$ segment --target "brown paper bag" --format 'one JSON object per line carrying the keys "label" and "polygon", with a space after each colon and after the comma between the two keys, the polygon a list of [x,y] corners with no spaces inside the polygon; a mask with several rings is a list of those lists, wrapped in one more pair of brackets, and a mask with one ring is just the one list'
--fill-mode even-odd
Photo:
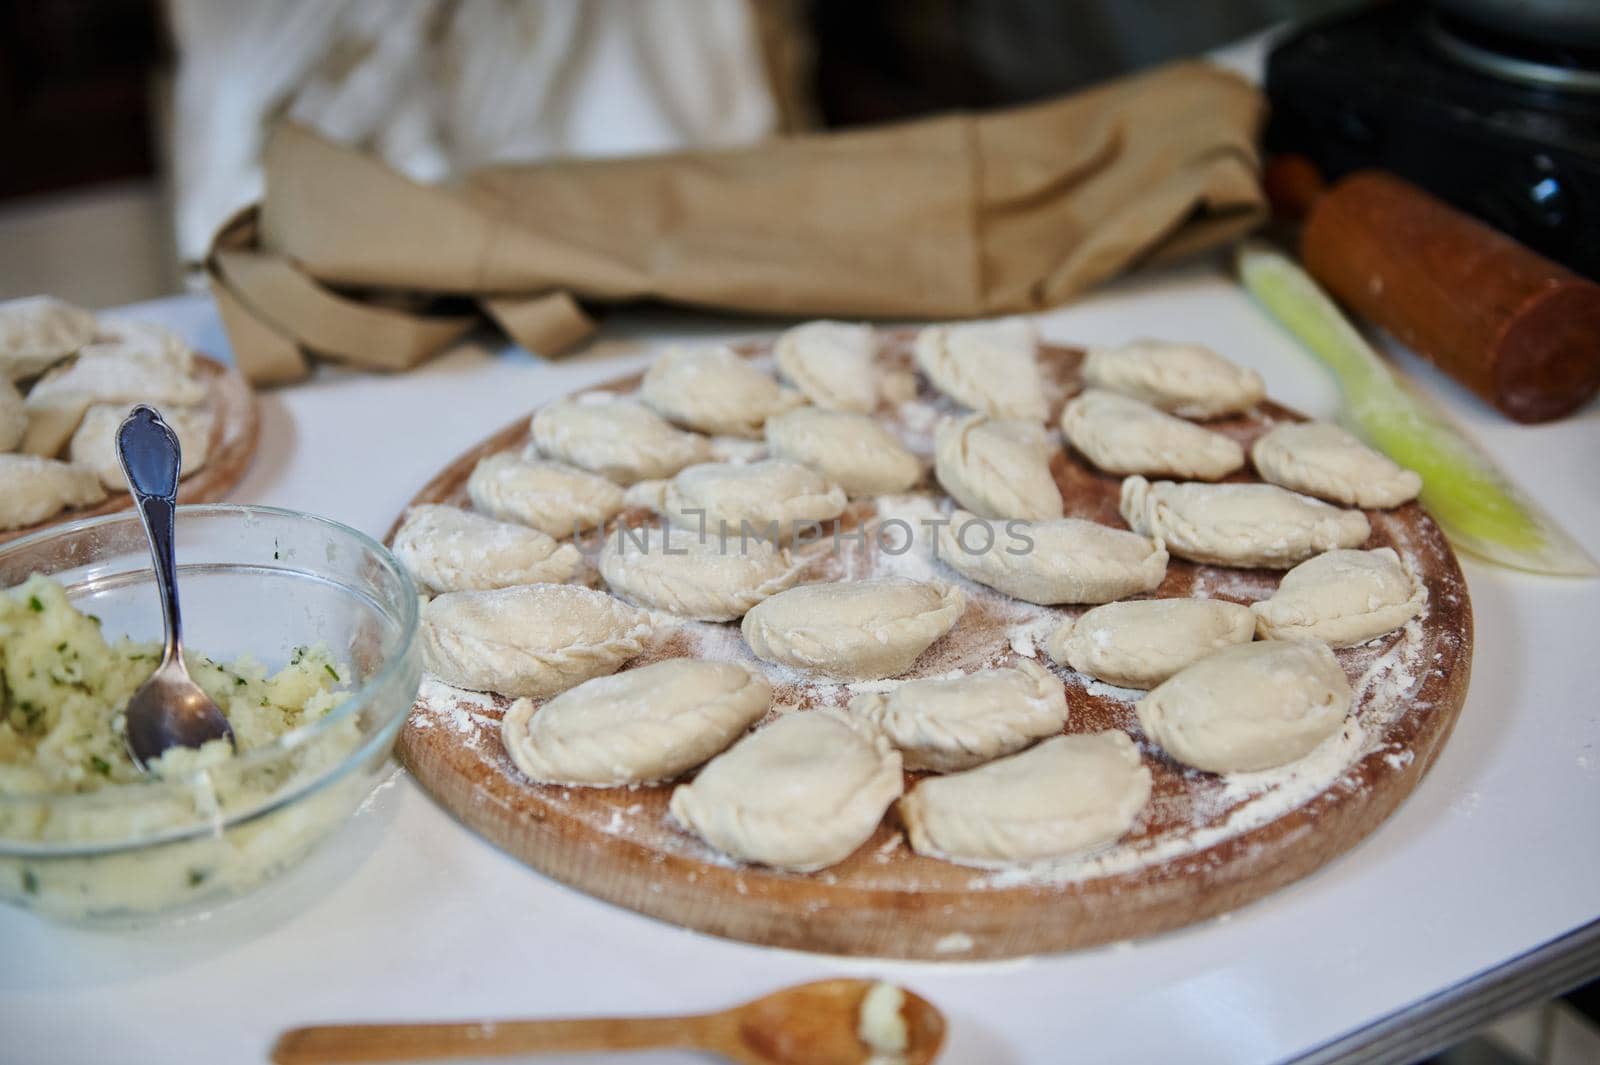
{"label": "brown paper bag", "polygon": [[[451,187],[417,186],[369,157],[288,124],[275,133],[266,153],[266,191],[253,240],[225,229],[208,263],[214,284],[239,312],[258,315],[267,335],[291,339],[298,348],[384,369],[408,366],[460,335],[462,319],[372,304],[373,294],[468,297],[520,344],[549,355],[581,339],[591,326],[576,302],[656,299],[720,310],[806,316],[949,318],[1032,311],[1056,304],[1136,264],[1194,252],[1238,237],[1264,217],[1256,139],[1263,112],[1261,96],[1243,80],[1207,64],[1183,62],[1050,102],[981,115],[954,115],[872,129],[788,138],[738,150],[488,168]],[[228,324],[246,372],[283,376],[282,351],[255,356],[250,337]]]}

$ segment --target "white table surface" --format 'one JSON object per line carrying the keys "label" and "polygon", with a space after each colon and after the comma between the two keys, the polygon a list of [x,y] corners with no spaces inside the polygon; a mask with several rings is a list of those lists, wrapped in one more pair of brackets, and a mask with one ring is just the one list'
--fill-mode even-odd
{"label": "white table surface", "polygon": [[[1290,1057],[1558,936],[1600,916],[1600,706],[1593,669],[1600,621],[1600,582],[1537,578],[1464,560],[1478,624],[1474,680],[1455,735],[1417,792],[1371,838],[1315,875],[1219,921],[1108,948],[1010,962],[929,964],[834,958],[761,948],[691,933],[588,898],[526,869],[452,821],[401,771],[312,859],[243,901],[182,925],[106,933],[59,927],[10,909],[0,913],[0,1060],[7,1062],[260,1062],[279,1028],[334,1019],[430,1019],[712,1010],[787,984],[848,973],[887,976],[931,998],[951,1020],[946,1062],[1258,1062]],[[676,336],[747,333],[752,324],[665,313],[614,317],[605,335],[648,344],[550,363],[518,351],[467,346],[403,377],[324,371],[308,383],[262,394],[262,450],[234,498],[319,512],[379,536],[421,482],[462,450],[545,399],[637,367],[649,346]],[[1318,416],[1336,409],[1332,382],[1228,281],[1219,259],[1124,281],[1076,305],[1039,317],[1042,333],[1058,342],[1112,342],[1142,335],[1197,339],[1262,372],[1273,397]],[[1552,426],[1517,427],[1408,356],[1401,360],[1593,553],[1600,553],[1600,406]],[[142,306],[208,351],[227,347],[208,300],[185,297]],[[628,1057],[628,1061],[701,1061],[676,1053]]]}

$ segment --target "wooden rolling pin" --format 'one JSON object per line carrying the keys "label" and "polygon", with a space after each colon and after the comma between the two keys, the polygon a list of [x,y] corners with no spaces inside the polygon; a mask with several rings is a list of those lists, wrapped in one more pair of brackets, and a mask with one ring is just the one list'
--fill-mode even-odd
{"label": "wooden rolling pin", "polygon": [[1600,287],[1396,177],[1379,171],[1356,171],[1324,189],[1315,170],[1301,157],[1275,159],[1267,174],[1268,194],[1282,214],[1305,217],[1299,252],[1307,270],[1348,307],[1381,326],[1517,422],[1556,420],[1583,405],[1600,389]]}

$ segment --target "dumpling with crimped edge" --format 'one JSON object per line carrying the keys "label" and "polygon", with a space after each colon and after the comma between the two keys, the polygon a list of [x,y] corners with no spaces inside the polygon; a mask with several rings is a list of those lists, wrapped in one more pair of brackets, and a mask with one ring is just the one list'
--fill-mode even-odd
{"label": "dumpling with crimped edge", "polygon": [[24,438],[27,422],[27,414],[22,395],[10,381],[0,375],[0,453],[10,452],[16,449]]}
{"label": "dumpling with crimped edge", "polygon": [[1143,401],[1100,389],[1088,389],[1067,403],[1060,420],[1064,437],[1098,469],[1113,474],[1161,475],[1214,481],[1243,467],[1244,450],[1231,438],[1168,414]]}
{"label": "dumpling with crimped edge", "polygon": [[899,749],[907,769],[947,772],[965,769],[1020,750],[1038,739],[1061,732],[1069,713],[1063,683],[1047,669],[1028,659],[1019,659],[1014,666],[979,670],[957,678],[931,678],[908,681],[885,693],[865,693],[850,700],[849,710],[872,723]]}
{"label": "dumpling with crimped edge", "polygon": [[758,658],[824,676],[849,680],[878,679],[906,672],[919,656],[956,624],[965,607],[964,595],[954,587],[897,577],[877,577],[858,581],[801,585],[762,601],[745,615],[741,628],[748,646]]}
{"label": "dumpling with crimped edge", "polygon": [[805,529],[837,518],[848,504],[845,491],[809,466],[783,459],[767,459],[749,463],[710,463],[689,467],[667,482],[644,482],[631,489],[628,499],[631,504],[648,506],[682,529],[716,538],[761,537],[781,543],[789,542]]}
{"label": "dumpling with crimped edge", "polygon": [[29,417],[23,448],[27,453],[48,456],[57,455],[68,442],[92,405],[145,403],[164,409],[197,407],[207,399],[207,387],[166,361],[125,355],[116,351],[85,352],[70,364],[50,371],[29,390],[25,402]]}
{"label": "dumpling with crimped edge", "polygon": [[748,664],[676,658],[586,681],[538,706],[530,699],[517,699],[503,717],[501,735],[511,759],[526,776],[539,783],[606,788],[660,782],[679,776],[725,749],[769,710],[772,688],[760,671]]}
{"label": "dumpling with crimped edge", "polygon": [[1088,611],[1077,619],[1064,621],[1046,641],[1046,650],[1054,661],[1105,682],[1127,688],[1150,689],[1209,653],[1254,639],[1256,619],[1249,607],[1221,600],[1168,598],[1111,602]]}
{"label": "dumpling with crimped edge", "polygon": [[912,848],[919,854],[982,867],[1050,860],[1091,851],[1115,842],[1133,828],[1150,797],[1153,781],[1132,740],[1123,732],[1111,731],[1050,737],[1030,749],[968,771],[919,781],[897,805]]}
{"label": "dumpling with crimped edge", "polygon": [[527,458],[514,452],[502,452],[482,458],[467,480],[467,492],[475,508],[494,518],[529,526],[559,540],[603,524],[624,508],[624,489],[603,477],[559,462]]}
{"label": "dumpling with crimped edge", "polygon": [[646,614],[605,593],[570,585],[536,584],[494,590],[449,592],[432,599],[423,607],[420,636],[425,668],[446,683],[464,689],[535,698],[546,698],[591,678],[612,673],[641,650],[653,629]]}
{"label": "dumpling with crimped edge", "polygon": [[[116,450],[116,432],[131,410],[133,404],[97,404],[88,408],[69,442],[68,455],[73,463],[95,470],[102,484],[108,491],[126,492],[126,482]],[[180,477],[186,478],[204,469],[209,460],[217,418],[205,407],[168,407],[160,408],[159,413],[176,434],[181,451]]]}
{"label": "dumpling with crimped edge", "polygon": [[1340,730],[1352,705],[1353,692],[1340,665],[1326,644],[1310,639],[1257,641],[1233,646],[1200,659],[1149,692],[1135,707],[1144,733],[1177,762],[1214,773],[1261,771],[1296,762]]}
{"label": "dumpling with crimped edge", "polygon": [[789,712],[746,737],[707,764],[692,782],[677,787],[670,800],[670,812],[679,823],[721,852],[739,860],[795,872],[811,872],[842,862],[872,836],[888,807],[903,791],[902,759],[885,738],[869,726],[834,708]]}
{"label": "dumpling with crimped edge", "polygon": [[560,543],[546,533],[521,525],[501,521],[449,505],[424,504],[410,507],[393,539],[393,551],[421,588],[430,593],[494,589],[528,584],[565,583],[577,573],[583,557],[571,543]]}
{"label": "dumpling with crimped edge", "polygon": [[1043,605],[1100,603],[1155,590],[1165,577],[1169,554],[1159,543],[1143,535],[1072,517],[1039,522],[992,521],[957,509],[937,532],[938,558],[965,577],[1019,599]]}
{"label": "dumpling with crimped edge", "polygon": [[0,302],[0,376],[11,382],[33,378],[76,352],[95,338],[97,325],[94,313],[49,296],[36,296]]}
{"label": "dumpling with crimped edge", "polygon": [[631,602],[693,620],[724,621],[739,619],[756,604],[792,586],[800,575],[788,552],[763,539],[734,536],[723,539],[712,533],[703,537],[690,530],[653,526],[632,529],[619,526],[606,537],[597,566],[609,589]]}
{"label": "dumpling with crimped edge", "polygon": [[919,332],[914,343],[914,360],[937,389],[960,405],[996,418],[1043,422],[1049,414],[1038,362],[1038,337],[1032,325],[1023,318],[1010,319],[927,326]]}
{"label": "dumpling with crimped edge", "polygon": [[1264,639],[1288,639],[1306,637],[1322,640],[1334,647],[1354,646],[1395,630],[1417,615],[1427,602],[1427,590],[1391,547],[1367,551],[1333,550],[1312,558],[1288,571],[1271,598],[1252,604],[1258,634]]}
{"label": "dumpling with crimped edge", "polygon": [[107,495],[93,470],[64,462],[27,455],[0,453],[0,530],[23,528],[51,518],[67,508],[92,505],[104,501]]}
{"label": "dumpling with crimped edge", "polygon": [[1264,382],[1258,373],[1237,365],[1208,348],[1197,344],[1143,340],[1116,347],[1090,347],[1085,356],[1081,373],[1086,385],[1132,397],[1184,418],[1211,419],[1242,413],[1255,407],[1265,396]]}
{"label": "dumpling with crimped edge", "polygon": [[807,406],[768,419],[765,432],[774,457],[791,460],[812,467],[842,488],[850,498],[904,493],[922,479],[923,465],[910,450],[881,424],[865,415]]}
{"label": "dumpling with crimped edge", "polygon": [[879,396],[878,374],[874,362],[877,346],[876,333],[870,325],[823,320],[810,322],[791,328],[778,337],[774,347],[774,360],[780,374],[802,392],[810,402],[823,409],[869,414],[877,407]]}
{"label": "dumpling with crimped edge", "polygon": [[1252,461],[1263,479],[1282,487],[1348,506],[1368,508],[1392,508],[1414,499],[1422,489],[1421,477],[1413,471],[1400,467],[1386,456],[1370,448],[1339,426],[1326,422],[1281,423],[1257,440],[1251,450]]}
{"label": "dumpling with crimped edge", "polygon": [[1371,533],[1367,517],[1358,510],[1344,510],[1270,484],[1221,484],[1150,482],[1138,475],[1126,478],[1121,486],[1120,513],[1134,530],[1162,541],[1174,556],[1197,562],[1239,567],[1287,568],[1325,550],[1359,547]]}
{"label": "dumpling with crimped edge", "polygon": [[604,396],[559,399],[538,410],[531,418],[532,446],[538,455],[586,470],[626,486],[642,480],[668,478],[688,466],[706,461],[712,456],[709,439],[673,426],[643,404],[631,399]]}
{"label": "dumpling with crimped edge", "polygon": [[705,433],[750,437],[759,437],[767,417],[804,403],[803,395],[780,387],[775,380],[729,347],[676,347],[670,348],[651,365],[641,382],[640,395],[645,403],[673,423]]}
{"label": "dumpling with crimped edge", "polygon": [[1049,465],[1055,449],[1042,426],[1024,421],[997,421],[979,413],[944,422],[937,430],[935,444],[935,474],[940,485],[958,504],[982,517],[1034,520],[1061,518],[1065,507]]}

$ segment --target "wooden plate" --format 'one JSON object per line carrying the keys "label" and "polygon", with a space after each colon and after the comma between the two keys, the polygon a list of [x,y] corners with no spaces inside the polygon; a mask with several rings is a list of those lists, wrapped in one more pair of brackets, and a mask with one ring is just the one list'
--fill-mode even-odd
{"label": "wooden plate", "polygon": [[[1440,752],[1464,700],[1471,663],[1472,627],[1469,597],[1458,563],[1432,519],[1414,504],[1373,513],[1370,547],[1392,545],[1427,584],[1430,606],[1418,621],[1369,645],[1337,652],[1358,694],[1346,731],[1288,769],[1223,777],[1180,767],[1143,739],[1132,708],[1136,693],[1113,689],[1051,663],[1040,646],[1051,627],[1086,608],[1043,608],[1020,603],[962,579],[936,562],[911,563],[867,545],[820,551],[805,579],[838,580],[920,564],[969,592],[969,606],[958,626],[920,658],[912,675],[926,676],[1035,657],[1064,679],[1071,711],[1068,732],[1121,728],[1135,737],[1154,776],[1153,798],[1128,839],[1093,856],[1019,869],[984,871],[917,856],[905,845],[892,810],[871,840],[841,865],[803,876],[732,863],[671,823],[665,812],[671,786],[600,790],[534,785],[516,771],[499,740],[499,718],[509,699],[464,692],[427,680],[399,741],[399,755],[425,789],[462,822],[534,868],[605,900],[690,928],[747,941],[813,951],[912,958],[994,958],[1082,947],[1161,932],[1230,911],[1314,871],[1371,833],[1413,789]],[[1158,596],[1206,595],[1246,602],[1271,594],[1279,573],[1195,565],[1174,559]],[[1070,514],[1123,527],[1116,508],[1119,479],[1094,472],[1077,456],[1065,455],[1054,470]],[[663,635],[632,666],[681,654],[750,659],[735,626],[694,623]],[[466,504],[464,482],[480,457],[526,443],[527,421],[521,419],[451,463],[412,501]],[[916,401],[880,415],[924,456],[931,451],[932,422],[949,407],[921,384]],[[854,692],[849,685],[804,683],[791,672],[772,669],[777,705],[843,705]],[[1077,387],[1078,352],[1050,347],[1042,355],[1055,408]],[[928,500],[856,503],[840,522],[846,529],[921,513]],[[1247,444],[1272,423],[1299,416],[1268,402],[1254,413],[1211,425]],[[894,338],[884,360],[899,371],[910,366],[905,336]],[[601,387],[614,392],[635,388],[637,375]]]}
{"label": "wooden plate", "polygon": [[[248,381],[235,369],[204,355],[194,357],[194,375],[207,386],[207,404],[215,415],[210,451],[206,465],[192,476],[181,480],[177,499],[180,504],[217,502],[223,500],[241,480],[255,453],[258,441],[259,425],[255,396]],[[91,507],[71,508],[46,521],[21,528],[0,532],[0,544],[67,522],[132,509],[131,496],[124,491],[108,493],[106,501]]]}

